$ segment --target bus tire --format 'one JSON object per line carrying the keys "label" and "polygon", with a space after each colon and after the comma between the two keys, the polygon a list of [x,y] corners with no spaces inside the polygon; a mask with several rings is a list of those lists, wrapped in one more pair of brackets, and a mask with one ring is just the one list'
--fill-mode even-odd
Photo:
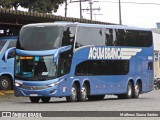
{"label": "bus tire", "polygon": [[83,102],[87,100],[87,96],[88,90],[87,92],[88,88],[87,90],[87,85],[84,83],[82,90],[78,93],[77,99],[79,102]]}
{"label": "bus tire", "polygon": [[71,90],[71,95],[66,97],[67,102],[76,102],[77,98],[78,89],[76,84],[74,83]]}
{"label": "bus tire", "polygon": [[3,90],[8,90],[12,89],[12,84],[11,79],[7,76],[1,76],[0,79],[0,89]]}
{"label": "bus tire", "polygon": [[38,103],[40,99],[40,97],[29,97],[30,101],[33,103]]}
{"label": "bus tire", "polygon": [[127,88],[127,92],[124,96],[125,99],[129,99],[132,98],[133,94],[133,85],[131,81],[129,81]]}
{"label": "bus tire", "polygon": [[93,96],[88,96],[88,100],[90,101],[103,100],[105,96],[106,95],[95,95]]}
{"label": "bus tire", "polygon": [[133,98],[138,98],[140,93],[141,86],[140,86],[139,82],[137,82],[133,92]]}
{"label": "bus tire", "polygon": [[133,85],[131,81],[130,80],[127,86],[127,93],[123,94],[119,94],[117,95],[119,99],[128,99],[132,98],[133,94]]}
{"label": "bus tire", "polygon": [[41,97],[42,102],[44,103],[48,103],[50,101],[51,97]]}

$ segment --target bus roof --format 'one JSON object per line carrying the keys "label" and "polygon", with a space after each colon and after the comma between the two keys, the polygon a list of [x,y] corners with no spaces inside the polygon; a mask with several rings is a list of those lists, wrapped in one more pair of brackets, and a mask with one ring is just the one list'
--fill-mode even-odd
{"label": "bus roof", "polygon": [[63,22],[59,21],[61,22],[46,23],[38,23],[25,25],[24,27],[28,27],[31,26],[29,27],[34,26],[58,26],[56,25],[63,26],[74,26],[78,27],[76,26],[81,27],[85,27],[100,28],[108,28],[119,29],[123,29],[138,30],[151,31],[151,29],[149,28],[142,28],[130,26],[124,25],[110,25],[96,24],[89,24],[85,23],[71,22]]}

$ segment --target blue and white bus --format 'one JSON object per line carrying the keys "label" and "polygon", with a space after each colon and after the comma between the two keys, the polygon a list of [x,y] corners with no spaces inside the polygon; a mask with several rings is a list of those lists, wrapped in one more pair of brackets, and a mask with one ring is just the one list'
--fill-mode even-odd
{"label": "blue and white bus", "polygon": [[7,64],[4,60],[4,55],[7,49],[11,48],[16,46],[17,36],[8,36],[4,37],[0,37],[0,90],[8,90],[13,89],[13,85],[14,73],[14,52],[10,52],[10,55],[9,53],[7,60],[8,58],[7,62],[8,60]]}
{"label": "blue and white bus", "polygon": [[29,97],[31,102],[49,102],[51,97],[66,97],[66,100],[70,102],[92,100],[102,100],[106,94],[113,94],[118,96],[118,98],[138,98],[140,93],[146,93],[152,91],[153,87],[153,48],[152,33],[150,29],[145,29],[125,26],[113,25],[104,25],[76,23],[40,23],[36,24],[30,24],[22,27],[16,47],[11,49],[6,52],[5,59],[8,53],[14,49],[16,54],[15,59],[15,78],[14,82],[15,88],[15,96],[24,96]]}

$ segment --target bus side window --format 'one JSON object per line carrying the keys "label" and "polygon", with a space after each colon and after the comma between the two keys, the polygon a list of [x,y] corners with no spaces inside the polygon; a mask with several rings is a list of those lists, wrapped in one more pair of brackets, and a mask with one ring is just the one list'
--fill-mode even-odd
{"label": "bus side window", "polygon": [[[16,45],[16,41],[11,41],[7,49],[12,48],[10,47],[15,47]],[[11,58],[13,58],[15,55],[15,51],[13,51],[8,54],[8,59]]]}
{"label": "bus side window", "polygon": [[75,48],[77,48],[87,45],[91,45],[90,40],[90,28],[80,27],[79,29],[78,27],[77,36],[76,34],[76,39]]}
{"label": "bus side window", "polygon": [[0,52],[4,46],[6,42],[7,41],[2,41],[4,40],[0,41]]}
{"label": "bus side window", "polygon": [[75,27],[67,27],[63,32],[62,46],[72,45],[73,46],[74,45],[75,35],[75,31],[76,31]]}

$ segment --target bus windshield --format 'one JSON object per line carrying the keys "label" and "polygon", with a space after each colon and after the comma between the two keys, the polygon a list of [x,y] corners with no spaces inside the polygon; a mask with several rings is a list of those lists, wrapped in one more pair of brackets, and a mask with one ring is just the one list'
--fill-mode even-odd
{"label": "bus windshield", "polygon": [[57,77],[57,66],[53,61],[53,55],[49,56],[34,56],[36,57],[28,56],[16,56],[15,76],[15,77],[20,79],[36,81],[47,80],[52,79]]}
{"label": "bus windshield", "polygon": [[22,29],[20,33],[19,39],[17,43],[17,49],[28,50],[36,51],[37,50],[48,50],[57,48],[61,47],[62,41],[63,31],[62,29],[64,28],[57,26],[29,26],[22,28]]}

